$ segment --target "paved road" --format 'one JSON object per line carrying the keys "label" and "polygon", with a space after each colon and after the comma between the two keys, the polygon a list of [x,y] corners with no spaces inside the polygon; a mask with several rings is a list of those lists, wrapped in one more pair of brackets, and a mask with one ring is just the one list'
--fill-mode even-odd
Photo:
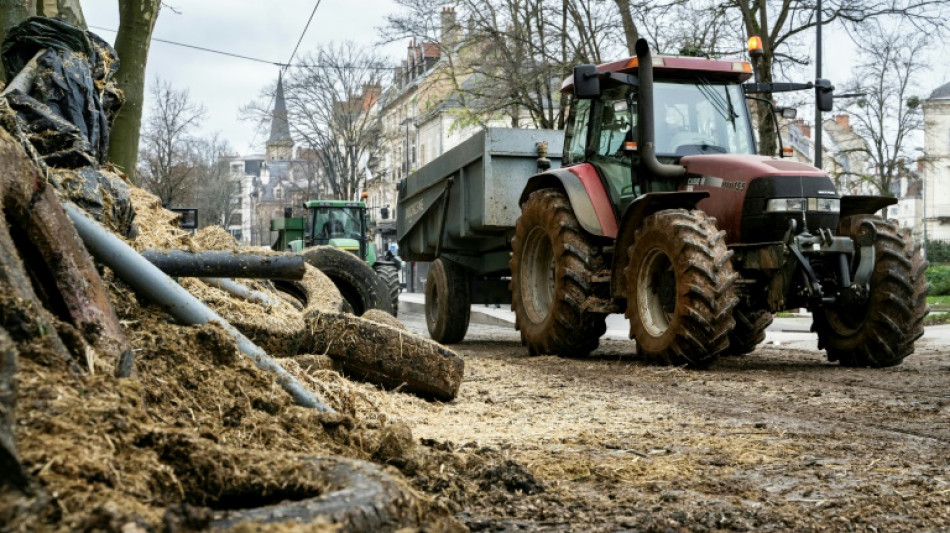
{"label": "paved road", "polygon": [[[817,350],[817,339],[811,331],[811,317],[807,313],[797,317],[777,317],[767,330],[765,344],[790,346],[798,349]],[[511,328],[514,323],[514,314],[508,305],[503,305],[497,308],[483,305],[472,305],[471,322],[475,324]],[[950,347],[950,325],[928,326],[924,336],[919,342],[932,346]],[[621,340],[628,339],[629,322],[623,315],[616,314],[607,316],[607,331],[603,338]],[[422,314],[424,309],[424,295],[420,293],[400,293],[400,310]]]}

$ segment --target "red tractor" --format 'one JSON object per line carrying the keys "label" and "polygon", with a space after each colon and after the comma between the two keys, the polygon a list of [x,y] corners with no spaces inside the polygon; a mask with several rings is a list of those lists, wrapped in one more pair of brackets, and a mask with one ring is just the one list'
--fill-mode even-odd
{"label": "red tractor", "polygon": [[[653,57],[645,40],[636,45],[637,57],[607,64],[578,66],[561,88],[572,97],[564,141],[563,166],[533,176],[523,191],[510,264],[512,303],[523,342],[532,354],[584,355],[597,347],[608,313],[625,312],[640,354],[654,362],[705,367],[722,354],[739,355],[750,353],[763,338],[774,313],[795,308],[809,308],[820,344],[830,360],[849,366],[885,367],[900,364],[922,334],[927,305],[926,262],[908,232],[874,214],[897,200],[879,196],[841,196],[825,171],[783,158],[758,155],[746,98],[752,71],[748,62],[684,57]],[[819,87],[820,98],[830,101],[831,93]]]}

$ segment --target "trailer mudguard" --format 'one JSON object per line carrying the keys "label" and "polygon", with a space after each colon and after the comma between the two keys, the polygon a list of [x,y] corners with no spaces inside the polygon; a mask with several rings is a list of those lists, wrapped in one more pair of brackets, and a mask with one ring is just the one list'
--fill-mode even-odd
{"label": "trailer mudguard", "polygon": [[548,188],[559,188],[565,190],[575,215],[583,229],[590,234],[615,239],[618,233],[617,218],[607,192],[595,168],[587,163],[564,168],[554,169],[530,178],[519,200],[519,205],[523,205],[531,193],[537,190]]}
{"label": "trailer mudguard", "polygon": [[[698,202],[710,196],[709,192],[703,191],[678,191],[674,192],[662,192],[648,193],[639,197],[627,207],[621,219],[619,233],[614,246],[612,273],[623,273],[629,262],[628,250],[633,243],[636,231],[642,224],[645,218],[659,211],[669,209],[695,209]],[[626,298],[625,275],[613,275],[611,282],[611,296],[615,298]]]}

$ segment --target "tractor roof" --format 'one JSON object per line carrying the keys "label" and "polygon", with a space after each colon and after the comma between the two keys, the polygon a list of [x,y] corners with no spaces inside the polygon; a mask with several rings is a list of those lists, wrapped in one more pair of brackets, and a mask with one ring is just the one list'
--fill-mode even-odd
{"label": "tractor roof", "polygon": [[[730,82],[741,83],[752,77],[752,67],[748,62],[739,60],[715,60],[695,57],[675,56],[653,56],[654,75],[656,79],[694,79],[700,75],[712,79]],[[598,72],[607,73],[623,73],[636,74],[638,65],[638,58],[634,57],[597,65]],[[571,92],[573,85],[573,74],[565,79],[561,86],[561,92]]]}
{"label": "tractor roof", "polygon": [[304,203],[304,207],[309,208],[325,207],[354,208],[365,208],[365,202],[332,200],[312,200]]}

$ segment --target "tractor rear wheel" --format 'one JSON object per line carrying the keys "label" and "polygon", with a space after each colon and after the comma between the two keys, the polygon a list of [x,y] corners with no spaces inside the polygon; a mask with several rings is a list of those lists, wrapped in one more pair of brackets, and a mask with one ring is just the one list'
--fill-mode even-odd
{"label": "tractor rear wheel", "polygon": [[730,356],[741,356],[752,352],[766,337],[766,328],[773,322],[773,315],[767,310],[751,310],[739,305],[734,309],[735,327],[729,335],[729,347],[724,354]]}
{"label": "tractor rear wheel", "polygon": [[625,273],[628,298],[626,315],[631,325],[631,336],[636,339],[639,353],[652,362],[662,364],[686,364],[696,367],[709,366],[729,345],[729,333],[734,326],[733,310],[737,302],[733,287],[736,277],[730,261],[732,254],[724,243],[725,233],[716,229],[715,220],[701,211],[676,209],[661,211],[647,217],[636,234],[627,256],[631,258]]}
{"label": "tractor rear wheel", "polygon": [[919,245],[914,243],[909,230],[899,230],[895,223],[876,219],[875,264],[870,280],[870,294],[864,308],[833,306],[813,311],[813,329],[818,334],[819,348],[824,348],[830,361],[839,361],[842,366],[882,368],[898,365],[914,351],[914,342],[924,334],[923,320],[929,311],[926,300],[930,287],[924,274],[929,263],[923,258]]}
{"label": "tractor rear wheel", "polygon": [[531,355],[552,354],[566,356],[583,356],[596,349],[606,329],[605,314],[585,310],[582,305],[593,292],[591,278],[603,267],[604,261],[600,250],[590,243],[582,231],[566,195],[556,189],[543,189],[532,193],[522,207],[522,214],[517,223],[515,236],[512,242],[511,277],[512,306],[522,341]]}
{"label": "tractor rear wheel", "polygon": [[392,316],[398,316],[399,295],[400,291],[398,268],[394,265],[377,262],[373,267],[377,275],[387,289],[392,305]]}
{"label": "tractor rear wheel", "polygon": [[443,344],[452,344],[460,342],[466,334],[470,318],[470,291],[467,272],[461,265],[440,258],[432,262],[428,271],[425,286],[425,311],[427,327],[432,339]]}
{"label": "tractor rear wheel", "polygon": [[335,284],[354,315],[359,316],[369,309],[379,309],[392,314],[393,310],[388,291],[373,269],[365,262],[352,253],[329,246],[318,246],[304,250],[302,254],[306,262],[322,271]]}

